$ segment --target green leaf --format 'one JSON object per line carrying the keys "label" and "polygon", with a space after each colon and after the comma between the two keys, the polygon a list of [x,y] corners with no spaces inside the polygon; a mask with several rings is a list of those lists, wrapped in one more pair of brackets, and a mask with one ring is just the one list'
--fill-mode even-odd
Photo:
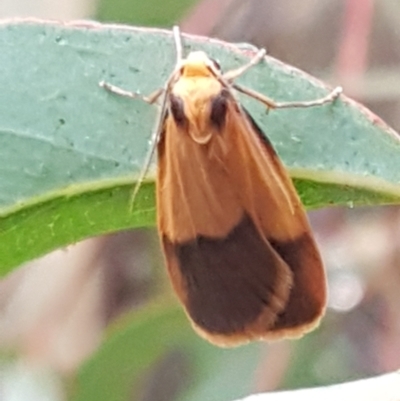
{"label": "green leaf", "polygon": [[[175,51],[170,31],[106,25],[85,22],[73,24],[16,21],[0,24],[0,49],[1,59],[0,94],[0,274],[4,275],[14,266],[62,246],[87,237],[127,228],[154,224],[154,186],[152,173],[140,192],[133,214],[129,212],[129,200],[133,183],[143,163],[158,110],[142,102],[119,97],[99,87],[99,82],[103,80],[130,90],[150,93],[161,86],[174,67]],[[400,144],[397,135],[365,109],[344,97],[333,104],[307,109],[292,109],[266,112],[263,106],[251,99],[241,97],[246,107],[268,135],[292,174],[305,204],[312,207],[342,204],[373,204],[398,202],[400,195]],[[313,99],[327,93],[326,88],[316,80],[271,58],[256,66],[239,79],[240,83],[280,101]],[[225,70],[239,66],[254,55],[254,49],[247,46],[240,47],[204,38],[185,37],[186,50],[203,49],[219,61]]]}
{"label": "green leaf", "polygon": [[183,16],[189,7],[195,4],[197,0],[164,0],[160,2],[159,0],[148,0],[144,1],[138,0],[99,0],[97,4],[96,20],[107,21],[112,21],[121,23],[136,24],[151,26],[168,27]]}
{"label": "green leaf", "polygon": [[156,304],[125,316],[123,320],[115,324],[101,348],[81,367],[76,381],[72,386],[72,401],[124,401],[128,399],[138,399],[140,394],[146,393],[146,376],[151,377],[158,363],[173,353],[182,359],[183,364],[175,363],[163,370],[163,376],[175,369],[180,387],[177,394],[172,398],[188,401],[225,401],[248,395],[254,384],[254,372],[260,359],[260,343],[233,349],[224,349],[218,348],[201,339],[195,334],[181,308],[169,302],[163,302],[163,306]]}

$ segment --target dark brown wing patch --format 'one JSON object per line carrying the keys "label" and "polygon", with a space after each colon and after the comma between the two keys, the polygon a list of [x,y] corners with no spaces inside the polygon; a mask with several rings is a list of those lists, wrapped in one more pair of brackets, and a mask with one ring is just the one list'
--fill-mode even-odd
{"label": "dark brown wing patch", "polygon": [[[186,296],[185,305],[189,315],[196,325],[210,334],[226,335],[244,332],[262,316],[262,320],[258,335],[264,332],[274,324],[278,314],[286,305],[292,281],[292,277],[289,268],[271,246],[259,233],[250,218],[246,214],[225,238],[208,238],[200,235],[195,240],[173,244],[164,235],[163,240],[164,249],[169,262],[174,259],[177,263],[169,263],[170,273],[173,277],[179,276]],[[177,289],[178,295],[182,292]]]}
{"label": "dark brown wing patch", "polygon": [[320,258],[315,247],[314,242],[309,233],[305,233],[294,241],[281,242],[270,240],[272,246],[288,265],[293,273],[293,285],[288,302],[284,310],[278,317],[272,330],[275,331],[298,327],[300,334],[302,326],[317,324],[319,318],[323,312],[325,306],[326,290],[323,270],[314,268],[320,265]]}

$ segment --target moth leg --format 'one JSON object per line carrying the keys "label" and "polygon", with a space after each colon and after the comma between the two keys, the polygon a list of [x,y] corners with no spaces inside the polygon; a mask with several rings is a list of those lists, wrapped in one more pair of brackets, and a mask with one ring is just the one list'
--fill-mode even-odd
{"label": "moth leg", "polygon": [[266,96],[248,88],[233,83],[233,81],[255,65],[262,61],[266,53],[265,49],[260,49],[257,53],[248,63],[236,69],[229,71],[221,76],[227,83],[231,84],[234,89],[255,99],[266,105],[268,109],[287,108],[291,108],[295,107],[300,108],[319,106],[328,103],[330,103],[337,99],[343,91],[342,87],[337,87],[325,96],[314,100],[308,101],[281,102],[277,102]]}
{"label": "moth leg", "polygon": [[342,87],[339,86],[335,88],[325,96],[314,100],[308,101],[279,102],[277,102],[266,96],[250,89],[241,86],[237,84],[233,84],[232,87],[238,91],[247,95],[259,101],[265,105],[269,108],[273,109],[284,108],[304,108],[309,107],[320,106],[335,101],[340,95],[343,91]]}
{"label": "moth leg", "polygon": [[117,95],[133,99],[140,99],[145,102],[149,104],[153,104],[157,102],[157,101],[164,92],[164,88],[160,88],[153,92],[148,96],[144,96],[138,93],[125,90],[119,87],[113,85],[104,81],[99,82],[99,86]]}
{"label": "moth leg", "polygon": [[137,92],[128,91],[104,81],[99,82],[99,86],[117,95],[133,99],[140,99],[145,102],[149,104],[153,104],[157,102],[162,95],[169,92],[171,84],[175,78],[177,74],[177,67],[182,60],[183,54],[183,48],[180,30],[178,26],[173,26],[173,34],[175,45],[176,51],[177,65],[172,73],[169,77],[164,87],[158,89],[147,96],[145,96]]}
{"label": "moth leg", "polygon": [[234,83],[232,86],[234,89],[246,95],[255,99],[265,105],[269,109],[273,109],[277,108],[277,103],[272,99],[260,93],[249,88],[244,87]]}
{"label": "moth leg", "polygon": [[262,49],[257,52],[257,53],[249,62],[238,68],[227,72],[223,74],[223,78],[228,82],[231,83],[240,76],[248,70],[260,62],[264,57],[266,53],[266,49]]}
{"label": "moth leg", "polygon": [[[164,118],[166,106],[166,98],[165,93],[169,87],[167,86],[157,90],[148,96],[144,96],[135,92],[131,92],[105,82],[101,81],[99,85],[110,92],[120,96],[122,96],[133,99],[140,99],[145,102],[151,104],[155,104],[161,97],[161,112],[157,123],[156,128],[151,137],[150,144],[150,148],[146,156],[143,167],[139,174],[134,187],[132,193],[129,203],[129,209],[131,213],[133,210],[133,205],[140,188],[149,169],[155,150],[157,144],[161,134],[162,124]],[[171,80],[171,77],[168,81],[168,84]]]}
{"label": "moth leg", "polygon": [[309,101],[279,102],[275,103],[275,108],[304,108],[309,107],[320,106],[325,104],[334,102],[340,95],[343,91],[342,87],[338,86],[329,92],[326,96],[313,100]]}

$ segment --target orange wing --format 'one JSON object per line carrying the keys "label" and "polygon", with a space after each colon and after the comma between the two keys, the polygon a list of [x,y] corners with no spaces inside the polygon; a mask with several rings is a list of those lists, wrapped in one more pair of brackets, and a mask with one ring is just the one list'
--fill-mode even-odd
{"label": "orange wing", "polygon": [[223,346],[234,345],[256,339],[270,339],[299,336],[315,326],[323,313],[326,300],[326,288],[323,267],[303,208],[291,181],[272,147],[250,116],[239,105],[228,90],[207,70],[197,68],[194,74],[184,70],[169,95],[169,107],[158,149],[157,207],[158,211],[158,225],[169,274],[176,292],[198,332],[212,342]]}

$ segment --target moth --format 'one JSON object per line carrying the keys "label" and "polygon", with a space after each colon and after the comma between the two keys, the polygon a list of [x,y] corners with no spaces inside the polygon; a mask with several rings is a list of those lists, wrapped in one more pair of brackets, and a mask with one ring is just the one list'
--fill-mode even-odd
{"label": "moth", "polygon": [[[326,303],[326,282],[323,264],[309,225],[305,211],[288,174],[270,142],[251,116],[236,98],[235,90],[257,99],[269,108],[320,106],[335,101],[342,89],[337,88],[323,98],[308,102],[277,103],[263,95],[235,83],[235,79],[264,59],[265,51],[261,50],[249,63],[233,71],[222,73],[217,62],[201,51],[192,52],[184,59],[179,28],[173,30],[177,53],[177,65],[163,88],[144,100],[152,104],[161,99],[161,110],[152,141],[154,145],[148,155],[145,166],[134,190],[135,197],[157,147],[158,163],[156,189],[158,230],[170,279],[174,289],[196,331],[210,342],[220,346],[234,346],[254,340],[271,340],[289,337],[298,337],[316,327],[324,312]],[[120,95],[137,98],[137,93],[128,92],[102,81],[101,86]]]}

